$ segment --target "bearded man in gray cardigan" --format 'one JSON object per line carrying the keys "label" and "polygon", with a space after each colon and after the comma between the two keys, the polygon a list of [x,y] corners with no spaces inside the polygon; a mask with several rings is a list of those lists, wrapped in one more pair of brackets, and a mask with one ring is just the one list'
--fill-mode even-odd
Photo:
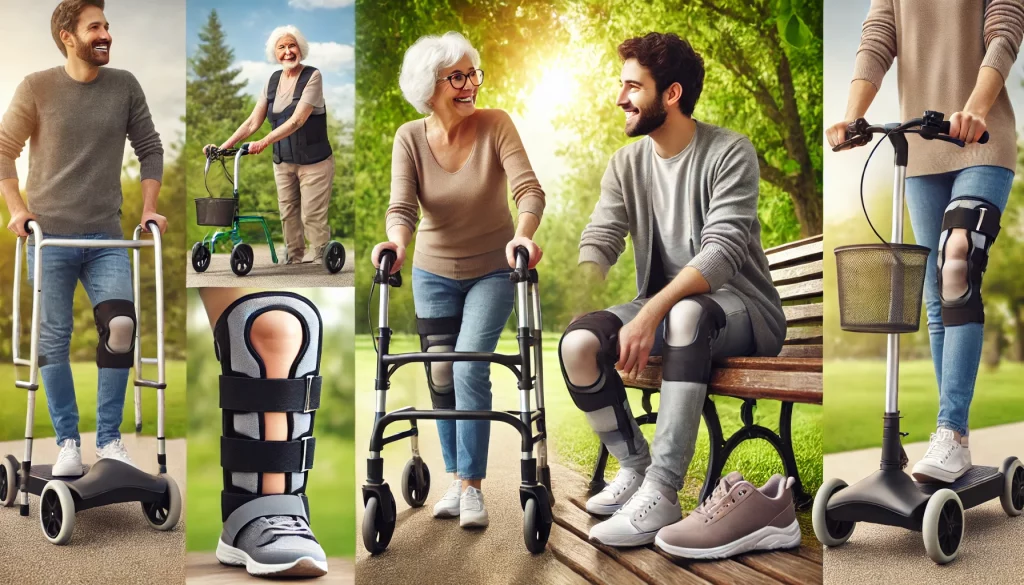
{"label": "bearded man in gray cardigan", "polygon": [[[621,467],[613,482],[587,502],[588,512],[612,517],[590,529],[590,539],[609,545],[634,546],[652,543],[660,529],[682,520],[677,495],[692,457],[712,360],[730,356],[778,355],[785,336],[785,319],[760,241],[758,214],[759,172],[755,149],[744,135],[695,120],[692,115],[704,81],[703,62],[686,41],[673,34],[653,33],[623,42],[618,49],[623,65],[618,105],[626,112],[625,134],[645,137],[615,152],[602,179],[600,198],[580,240],[580,270],[603,277],[622,254],[627,233],[633,240],[638,296],[631,302],[584,315],[570,324],[559,345],[562,370],[571,396]],[[650,449],[632,414],[619,372],[636,374],[644,369],[651,354],[663,356],[663,381],[654,445]]]}

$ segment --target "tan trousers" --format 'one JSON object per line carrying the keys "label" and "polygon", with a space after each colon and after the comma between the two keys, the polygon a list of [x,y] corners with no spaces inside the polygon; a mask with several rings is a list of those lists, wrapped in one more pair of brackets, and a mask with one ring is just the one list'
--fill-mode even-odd
{"label": "tan trousers", "polygon": [[311,249],[315,252],[330,240],[330,228],[328,222],[328,212],[335,169],[334,157],[332,156],[322,162],[307,165],[284,163],[274,164],[274,174],[277,187],[280,214],[287,251],[287,257],[294,262],[301,261],[305,254],[305,241],[308,237]]}

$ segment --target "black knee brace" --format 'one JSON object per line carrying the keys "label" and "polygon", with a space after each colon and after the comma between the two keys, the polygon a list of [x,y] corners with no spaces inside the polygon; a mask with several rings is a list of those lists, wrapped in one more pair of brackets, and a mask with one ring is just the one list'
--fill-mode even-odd
{"label": "black knee brace", "polygon": [[[672,326],[672,314],[670,310],[668,327],[666,331],[666,341],[663,352],[664,356],[662,369],[663,379],[667,381],[693,382],[707,384],[710,380],[712,353],[712,344],[720,331],[726,324],[726,316],[722,308],[708,295],[695,295],[680,302],[692,301],[700,305],[700,314],[692,331],[670,331]],[[673,336],[678,333],[693,340],[687,345],[674,347],[667,342],[670,332]]]}
{"label": "black knee brace", "polygon": [[135,359],[133,353],[134,347],[136,322],[135,317],[135,307],[132,301],[117,299],[100,302],[94,308],[94,318],[99,337],[96,353],[96,364],[102,368],[131,368]]}
{"label": "black knee brace", "polygon": [[576,406],[584,412],[593,412],[606,408],[612,408],[617,426],[629,448],[630,453],[634,453],[633,433],[630,415],[624,407],[627,397],[624,384],[615,367],[618,357],[618,333],[623,324],[619,317],[608,311],[597,311],[585,315],[570,324],[563,335],[562,340],[572,331],[583,329],[592,333],[600,340],[600,347],[597,358],[600,375],[598,381],[588,387],[580,387],[571,383],[561,361],[562,349],[562,341],[559,342],[560,365],[565,383]]}
{"label": "black knee brace", "polygon": [[[449,352],[454,351],[462,320],[458,317],[451,317],[427,319],[417,317],[417,327],[421,342],[421,351],[426,352]],[[424,363],[432,405],[436,409],[455,409],[456,405],[454,389],[453,366],[452,362]]]}
{"label": "black knee brace", "polygon": [[943,295],[941,311],[944,325],[951,326],[973,323],[984,323],[984,310],[981,293],[982,278],[988,262],[989,250],[999,233],[1001,213],[998,207],[981,199],[970,197],[960,197],[953,200],[945,210],[939,244],[938,255],[938,283],[941,295],[942,283],[942,270],[945,260],[945,245],[953,229],[964,229],[968,232],[967,277],[967,292],[959,299],[946,299]]}
{"label": "black knee brace", "polygon": [[[321,380],[319,373],[322,338],[322,320],[316,308],[307,298],[287,292],[265,292],[247,295],[233,302],[219,318],[214,330],[215,350],[222,367],[220,379],[220,406],[222,412],[221,465],[223,469],[222,521],[227,521],[233,512],[242,506],[264,496],[262,492],[263,473],[285,473],[285,496],[294,497],[297,505],[308,511],[305,493],[307,474],[312,467],[316,441],[313,437],[314,415],[320,404]],[[250,331],[255,319],[268,311],[283,311],[294,315],[301,324],[303,335],[302,345],[290,368],[289,377],[284,379],[267,379],[265,364],[250,342]],[[288,441],[266,441],[264,412],[283,412],[287,415]],[[245,510],[261,508],[250,506]]]}

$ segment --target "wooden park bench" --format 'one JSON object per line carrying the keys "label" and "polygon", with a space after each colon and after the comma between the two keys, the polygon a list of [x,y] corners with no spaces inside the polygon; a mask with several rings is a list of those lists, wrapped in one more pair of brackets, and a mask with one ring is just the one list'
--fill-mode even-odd
{"label": "wooden park bench", "polygon": [[[793,493],[797,509],[808,509],[813,498],[804,492],[797,467],[791,439],[792,410],[795,403],[822,404],[823,241],[820,235],[766,250],[773,282],[781,297],[788,325],[784,348],[778,357],[734,357],[715,362],[702,414],[710,437],[710,458],[704,483],[699,497],[702,502],[711,494],[731,453],[743,442],[753,439],[763,439],[773,446],[782,460],[786,475],[795,478]],[[651,357],[647,367],[637,377],[623,376],[626,387],[643,390],[643,414],[636,418],[639,425],[656,423],[657,413],[652,411],[650,398],[661,386],[661,357]],[[712,395],[737,398],[743,401],[741,408],[742,429],[725,439]],[[754,423],[756,400],[779,400],[781,405],[778,433]],[[595,494],[605,486],[604,474],[609,453],[602,443],[589,487]]]}

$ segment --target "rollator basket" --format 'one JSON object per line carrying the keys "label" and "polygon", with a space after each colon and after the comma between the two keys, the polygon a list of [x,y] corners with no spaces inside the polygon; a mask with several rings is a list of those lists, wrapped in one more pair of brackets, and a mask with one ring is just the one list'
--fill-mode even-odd
{"label": "rollator basket", "polygon": [[232,226],[236,214],[237,200],[233,198],[214,198],[195,198],[196,210],[197,224],[203,226],[215,226],[228,227]]}
{"label": "rollator basket", "polygon": [[910,333],[919,330],[925,269],[930,249],[924,246],[905,244],[883,244],[879,243],[844,246],[835,248],[841,327],[845,331],[876,333]]}

